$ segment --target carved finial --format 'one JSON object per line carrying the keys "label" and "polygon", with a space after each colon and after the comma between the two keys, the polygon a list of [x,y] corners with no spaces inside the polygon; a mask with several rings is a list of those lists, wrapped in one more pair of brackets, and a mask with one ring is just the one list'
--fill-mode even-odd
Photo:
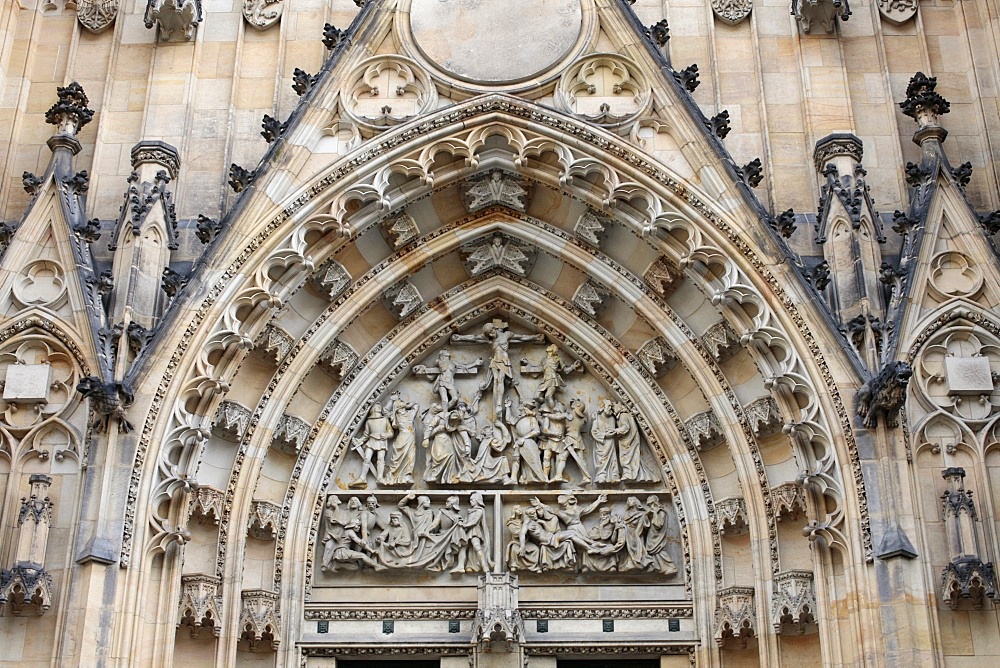
{"label": "carved finial", "polygon": [[101,233],[100,231],[101,225],[99,218],[95,218],[79,224],[72,225],[72,231],[86,243],[92,243],[100,239]]}
{"label": "carved finial", "polygon": [[61,133],[73,136],[88,123],[92,120],[95,112],[87,107],[89,100],[81,85],[75,81],[66,86],[57,88],[58,101],[46,112],[45,117],[47,123],[58,126]]}
{"label": "carved finial", "polygon": [[699,77],[699,69],[697,64],[692,64],[683,70],[674,72],[674,77],[689,93],[693,93],[700,84]]}
{"label": "carved finial", "polygon": [[762,164],[760,158],[755,158],[754,160],[746,164],[742,167],[738,169],[739,174],[743,181],[752,188],[756,188],[763,179]]}
{"label": "carved finial", "polygon": [[665,19],[661,19],[661,20],[649,28],[649,35],[654,44],[655,44],[662,49],[667,46],[670,37],[668,21]]}
{"label": "carved finial", "polygon": [[712,133],[720,140],[724,140],[731,130],[730,123],[730,116],[728,110],[723,110],[708,120],[708,126]]}
{"label": "carved finial", "polygon": [[790,238],[796,229],[796,226],[794,222],[795,218],[794,210],[790,208],[779,214],[768,218],[768,224],[774,229],[780,233],[783,238]]}
{"label": "carved finial", "polygon": [[990,237],[1000,231],[1000,209],[980,216],[979,221],[987,233]]}
{"label": "carved finial", "polygon": [[196,230],[197,237],[202,244],[209,244],[218,234],[222,228],[222,223],[206,216],[199,214],[197,219]]}
{"label": "carved finial", "polygon": [[302,96],[312,88],[316,81],[316,77],[311,75],[299,68],[295,68],[293,74],[293,80],[292,87],[298,96]]}
{"label": "carved finial", "polygon": [[931,125],[937,125],[938,116],[949,113],[951,104],[935,91],[937,83],[936,77],[927,77],[923,72],[917,72],[910,80],[906,90],[906,99],[899,104],[904,114],[916,120],[921,128]]}

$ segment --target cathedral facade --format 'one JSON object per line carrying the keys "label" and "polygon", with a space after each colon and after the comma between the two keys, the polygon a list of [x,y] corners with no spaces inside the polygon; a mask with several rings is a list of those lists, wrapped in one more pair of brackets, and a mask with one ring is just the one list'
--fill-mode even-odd
{"label": "cathedral facade", "polygon": [[296,0],[14,0],[0,9],[3,145],[0,232],[0,664],[15,666],[225,666],[546,668],[789,665],[993,665],[1000,660],[996,559],[1000,558],[1000,190],[1000,10],[994,0]]}

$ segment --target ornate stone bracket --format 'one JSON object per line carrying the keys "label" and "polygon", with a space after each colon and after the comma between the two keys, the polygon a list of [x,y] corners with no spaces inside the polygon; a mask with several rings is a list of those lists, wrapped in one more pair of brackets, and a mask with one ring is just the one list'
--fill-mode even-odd
{"label": "ornate stone bracket", "polygon": [[199,486],[192,494],[189,509],[189,519],[198,519],[201,523],[218,526],[224,511],[225,496],[222,491],[210,486]]}
{"label": "ornate stone bracket", "polygon": [[677,363],[677,354],[663,339],[657,337],[647,341],[636,351],[636,355],[646,369],[655,377],[661,376],[671,369]]}
{"label": "ornate stone bracket", "polygon": [[744,406],[744,412],[748,422],[756,435],[762,437],[773,435],[781,430],[782,419],[775,401],[770,395],[760,398]]}
{"label": "ornate stone bracket", "polygon": [[192,638],[198,638],[202,629],[210,629],[214,637],[219,637],[221,633],[221,613],[222,609],[221,578],[204,573],[181,575],[181,595],[178,616],[177,628],[189,627]]}
{"label": "ornate stone bracket", "polygon": [[739,338],[727,321],[723,320],[708,328],[702,336],[702,343],[714,358],[720,361],[732,355],[738,348]]}
{"label": "ornate stone bracket", "polygon": [[792,481],[776,486],[771,489],[771,494],[774,505],[776,517],[781,522],[783,519],[799,517],[805,513],[806,509],[805,499],[802,487],[799,483]]}
{"label": "ornate stone bracket", "polygon": [[276,651],[280,645],[280,616],[277,609],[278,603],[278,594],[270,591],[259,589],[241,591],[242,606],[239,622],[239,627],[241,631],[240,640],[246,642],[250,651]]}
{"label": "ornate stone bracket", "polygon": [[737,587],[724,588],[719,591],[717,607],[715,613],[714,638],[719,647],[730,648],[746,648],[750,640],[758,637],[756,615],[754,601],[754,589],[750,587]]}
{"label": "ornate stone bracket", "polygon": [[332,301],[345,291],[351,284],[352,278],[348,271],[337,261],[330,259],[323,263],[318,270],[311,275],[309,280],[315,289]]}
{"label": "ornate stone bracket", "polygon": [[479,577],[478,593],[479,603],[472,629],[472,642],[480,647],[481,651],[513,651],[524,638],[524,623],[518,608],[518,577],[507,572],[502,573],[488,573]]}
{"label": "ornate stone bracket", "polygon": [[683,272],[666,257],[662,256],[648,267],[643,277],[645,281],[656,294],[666,299],[678,288],[683,277]]}
{"label": "ornate stone bracket", "polygon": [[607,218],[588,208],[580,217],[574,227],[574,232],[578,238],[596,248],[600,248],[602,242],[606,239],[608,227],[611,225],[611,221]]}
{"label": "ornate stone bracket", "polygon": [[799,635],[817,632],[817,627],[815,615],[816,605],[814,590],[813,573],[809,571],[793,570],[780,573],[775,576],[771,607],[772,625],[776,634]]}
{"label": "ornate stone bracket", "polygon": [[741,497],[731,497],[717,501],[715,507],[719,517],[719,530],[722,535],[739,535],[747,533],[749,529],[747,522],[746,505],[745,500]]}
{"label": "ornate stone bracket", "polygon": [[471,278],[493,270],[503,270],[519,276],[526,276],[531,270],[537,257],[538,251],[534,246],[500,233],[496,232],[490,238],[465,245],[461,249],[465,268]]}
{"label": "ornate stone bracket", "polygon": [[475,176],[461,182],[460,187],[463,202],[470,213],[495,205],[505,206],[523,212],[527,209],[531,194],[531,186],[529,182],[514,175],[499,169],[494,169],[488,173]]}
{"label": "ornate stone bracket", "polygon": [[415,221],[412,216],[405,212],[400,214],[383,222],[381,228],[386,239],[394,249],[399,249],[414,240],[419,236],[419,230]]}
{"label": "ornate stone bracket", "polygon": [[33,605],[37,614],[42,616],[51,606],[53,601],[51,576],[47,573],[43,565],[52,515],[53,504],[48,497],[48,489],[52,481],[51,477],[41,474],[34,474],[29,477],[30,493],[27,498],[22,498],[18,518],[17,542],[14,549],[14,567],[0,571],[0,605],[10,600],[14,616],[22,616],[25,605]]}
{"label": "ornate stone bracket", "polygon": [[252,500],[248,524],[248,534],[256,539],[269,541],[275,539],[281,520],[281,506],[268,501]]}
{"label": "ornate stone bracket", "polygon": [[281,416],[274,431],[272,443],[279,449],[288,454],[297,455],[308,437],[311,430],[311,425],[303,419],[286,413]]}
{"label": "ornate stone bracket", "polygon": [[220,403],[212,428],[213,433],[222,438],[238,441],[244,436],[252,415],[250,409],[234,401],[226,400]]}
{"label": "ornate stone bracket", "polygon": [[334,338],[327,346],[321,354],[318,361],[319,365],[331,375],[339,379],[343,379],[359,360],[359,355],[350,345]]}
{"label": "ornate stone bracket", "polygon": [[23,616],[25,604],[33,606],[39,617],[50,608],[53,602],[52,579],[45,569],[31,564],[19,564],[10,569],[0,570],[0,606],[10,600],[13,616]]}
{"label": "ornate stone bracket", "polygon": [[383,296],[383,300],[387,309],[398,319],[402,320],[419,308],[423,301],[423,299],[418,290],[413,284],[408,281],[404,281],[386,290]]}
{"label": "ornate stone bracket", "polygon": [[713,411],[709,410],[694,414],[685,423],[691,438],[699,451],[706,450],[719,444],[723,439],[722,429],[717,417]]}
{"label": "ornate stone bracket", "polygon": [[144,18],[145,26],[151,30],[155,24],[159,29],[159,40],[171,42],[189,41],[193,39],[198,25],[203,19],[201,0],[148,0]]}
{"label": "ornate stone bracket", "polygon": [[607,307],[610,295],[609,291],[592,281],[589,280],[580,285],[573,297],[573,301],[579,308],[592,317],[597,317]]}
{"label": "ornate stone bracket", "polygon": [[263,330],[254,343],[255,349],[261,351],[267,356],[273,359],[275,363],[280,364],[291,350],[294,344],[293,338],[276,325],[270,322]]}
{"label": "ornate stone bracket", "polygon": [[962,599],[970,600],[974,609],[982,609],[987,599],[994,599],[996,595],[996,579],[992,563],[984,563],[976,557],[962,557],[952,561],[944,568],[941,578],[942,597],[950,609],[954,610],[958,608]]}

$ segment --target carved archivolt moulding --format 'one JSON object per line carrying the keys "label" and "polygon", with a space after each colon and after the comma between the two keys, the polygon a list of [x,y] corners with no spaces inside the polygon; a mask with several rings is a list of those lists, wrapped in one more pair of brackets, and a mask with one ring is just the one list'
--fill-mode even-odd
{"label": "carved archivolt moulding", "polygon": [[281,16],[283,7],[282,0],[243,0],[243,6],[242,8],[244,17],[251,26],[259,30],[264,30],[278,23]]}
{"label": "carved archivolt moulding", "polygon": [[205,628],[210,629],[214,637],[219,637],[221,633],[221,612],[222,608],[221,577],[199,573],[181,576],[181,596],[178,617],[177,628],[190,627],[191,638],[198,638],[201,630]]}
{"label": "carved archivolt moulding", "polygon": [[437,103],[437,91],[427,71],[413,60],[397,55],[384,55],[371,58],[362,62],[347,78],[341,94],[345,114],[359,126],[371,132],[376,132],[399,124],[434,109]]}
{"label": "carved archivolt moulding", "polygon": [[718,602],[715,614],[715,629],[714,638],[719,647],[734,648],[746,648],[749,640],[756,638],[758,634],[754,598],[754,589],[750,587],[730,587],[718,591]]}
{"label": "carved archivolt moulding", "polygon": [[557,87],[555,98],[557,107],[580,118],[600,125],[617,126],[634,121],[648,110],[651,102],[651,86],[634,62],[617,54],[600,53],[586,56],[576,61],[562,76]]}

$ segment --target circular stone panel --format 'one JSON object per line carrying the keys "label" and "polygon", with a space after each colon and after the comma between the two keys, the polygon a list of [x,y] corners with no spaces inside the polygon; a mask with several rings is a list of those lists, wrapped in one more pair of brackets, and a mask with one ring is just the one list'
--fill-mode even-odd
{"label": "circular stone panel", "polygon": [[552,67],[568,54],[580,35],[582,23],[581,0],[413,0],[410,11],[410,24],[414,40],[423,55],[444,71],[466,81],[483,84],[500,84],[513,83],[532,77]]}

